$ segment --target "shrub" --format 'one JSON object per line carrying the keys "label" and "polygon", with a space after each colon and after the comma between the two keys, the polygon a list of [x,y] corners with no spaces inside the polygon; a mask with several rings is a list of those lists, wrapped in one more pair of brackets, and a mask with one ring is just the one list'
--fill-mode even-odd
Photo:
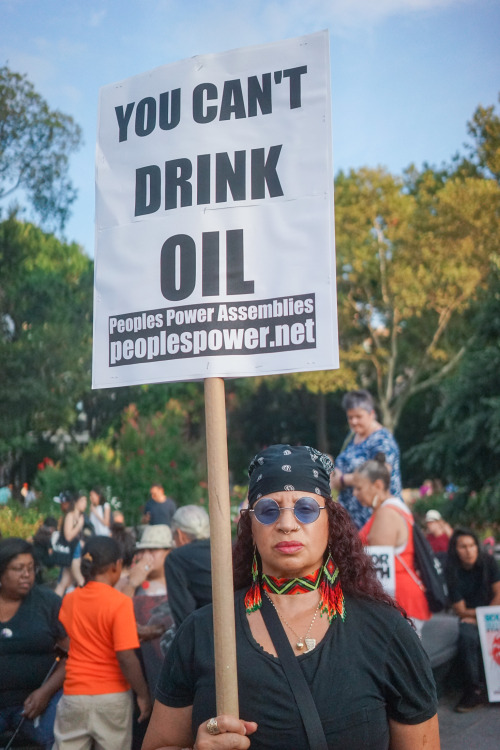
{"label": "shrub", "polygon": [[128,525],[139,522],[141,508],[148,499],[150,487],[154,483],[163,484],[166,493],[174,498],[180,505],[206,500],[206,484],[202,481],[206,475],[203,441],[191,439],[188,430],[188,414],[178,401],[170,399],[163,410],[151,416],[142,416],[134,404],[129,405],[123,412],[120,429],[104,439],[91,442],[82,452],[69,452],[59,464],[40,468],[34,484],[45,498],[52,498],[63,490],[88,492],[93,486],[101,486],[111,503],[122,508]]}
{"label": "shrub", "polygon": [[0,533],[3,538],[12,537],[19,537],[25,539],[29,539],[35,532],[43,519],[43,517],[37,508],[31,507],[26,509],[19,505],[16,500],[11,500],[7,505],[0,508]]}

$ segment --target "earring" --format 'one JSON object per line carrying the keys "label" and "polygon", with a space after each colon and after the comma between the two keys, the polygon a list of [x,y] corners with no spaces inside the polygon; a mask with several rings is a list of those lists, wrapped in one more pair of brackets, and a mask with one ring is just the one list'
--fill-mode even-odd
{"label": "earring", "polygon": [[258,562],[256,552],[256,547],[254,544],[254,549],[251,572],[252,574],[252,583],[250,588],[245,596],[245,608],[247,613],[253,612],[261,608],[262,602],[259,577]]}
{"label": "earring", "polygon": [[338,614],[343,621],[345,617],[344,597],[340,581],[339,571],[332,558],[330,550],[329,551],[328,557],[323,567],[323,573],[320,585],[320,616],[324,613],[327,615],[330,624]]}

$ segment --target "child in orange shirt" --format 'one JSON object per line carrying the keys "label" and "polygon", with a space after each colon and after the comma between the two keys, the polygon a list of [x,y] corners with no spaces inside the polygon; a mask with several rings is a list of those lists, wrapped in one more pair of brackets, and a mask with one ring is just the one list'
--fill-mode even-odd
{"label": "child in orange shirt", "polygon": [[93,742],[96,750],[129,750],[131,746],[133,704],[130,687],[136,692],[140,714],[139,721],[146,719],[151,712],[151,703],[146,683],[135,650],[139,645],[132,600],[113,588],[120,577],[122,565],[119,545],[110,537],[95,536],[87,541],[81,565],[85,586],[66,595],[63,600],[59,617],[70,639],[70,644],[62,697],[58,705],[54,730],[57,750],[90,750]]}

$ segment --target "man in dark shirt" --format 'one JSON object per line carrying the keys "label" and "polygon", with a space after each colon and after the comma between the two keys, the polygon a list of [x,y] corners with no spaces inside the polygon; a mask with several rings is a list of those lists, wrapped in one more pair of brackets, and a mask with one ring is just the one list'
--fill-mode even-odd
{"label": "man in dark shirt", "polygon": [[144,514],[142,518],[142,523],[152,525],[165,524],[170,526],[174,514],[176,510],[177,506],[174,500],[166,495],[162,486],[158,484],[152,484],[150,491],[150,497],[145,506]]}
{"label": "man in dark shirt", "polygon": [[472,530],[460,527],[454,531],[450,540],[448,562],[446,570],[450,601],[455,614],[460,618],[458,650],[462,659],[465,682],[465,694],[454,709],[459,712],[466,712],[488,703],[484,683],[484,675],[476,613],[476,607],[500,605],[500,572],[494,558],[481,550],[477,536]]}
{"label": "man in dark shirt", "polygon": [[176,547],[165,560],[165,572],[168,596],[173,617],[177,627],[192,611],[212,602],[210,542],[210,530],[208,513],[201,506],[187,505],[179,508],[173,516],[171,526]]}

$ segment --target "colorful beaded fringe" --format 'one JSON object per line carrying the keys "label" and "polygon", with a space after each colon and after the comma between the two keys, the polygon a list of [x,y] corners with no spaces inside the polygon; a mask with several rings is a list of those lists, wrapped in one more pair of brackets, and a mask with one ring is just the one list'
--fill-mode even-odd
{"label": "colorful beaded fringe", "polygon": [[326,614],[330,623],[338,614],[343,621],[345,617],[345,610],[344,599],[339,576],[339,572],[330,555],[325,564],[312,574],[301,578],[286,579],[263,575],[261,583],[259,580],[258,565],[255,553],[252,564],[252,584],[245,597],[245,607],[247,614],[256,611],[262,607],[262,590],[281,595],[293,595],[315,590],[319,588],[320,594],[320,602],[319,606],[320,616]]}

